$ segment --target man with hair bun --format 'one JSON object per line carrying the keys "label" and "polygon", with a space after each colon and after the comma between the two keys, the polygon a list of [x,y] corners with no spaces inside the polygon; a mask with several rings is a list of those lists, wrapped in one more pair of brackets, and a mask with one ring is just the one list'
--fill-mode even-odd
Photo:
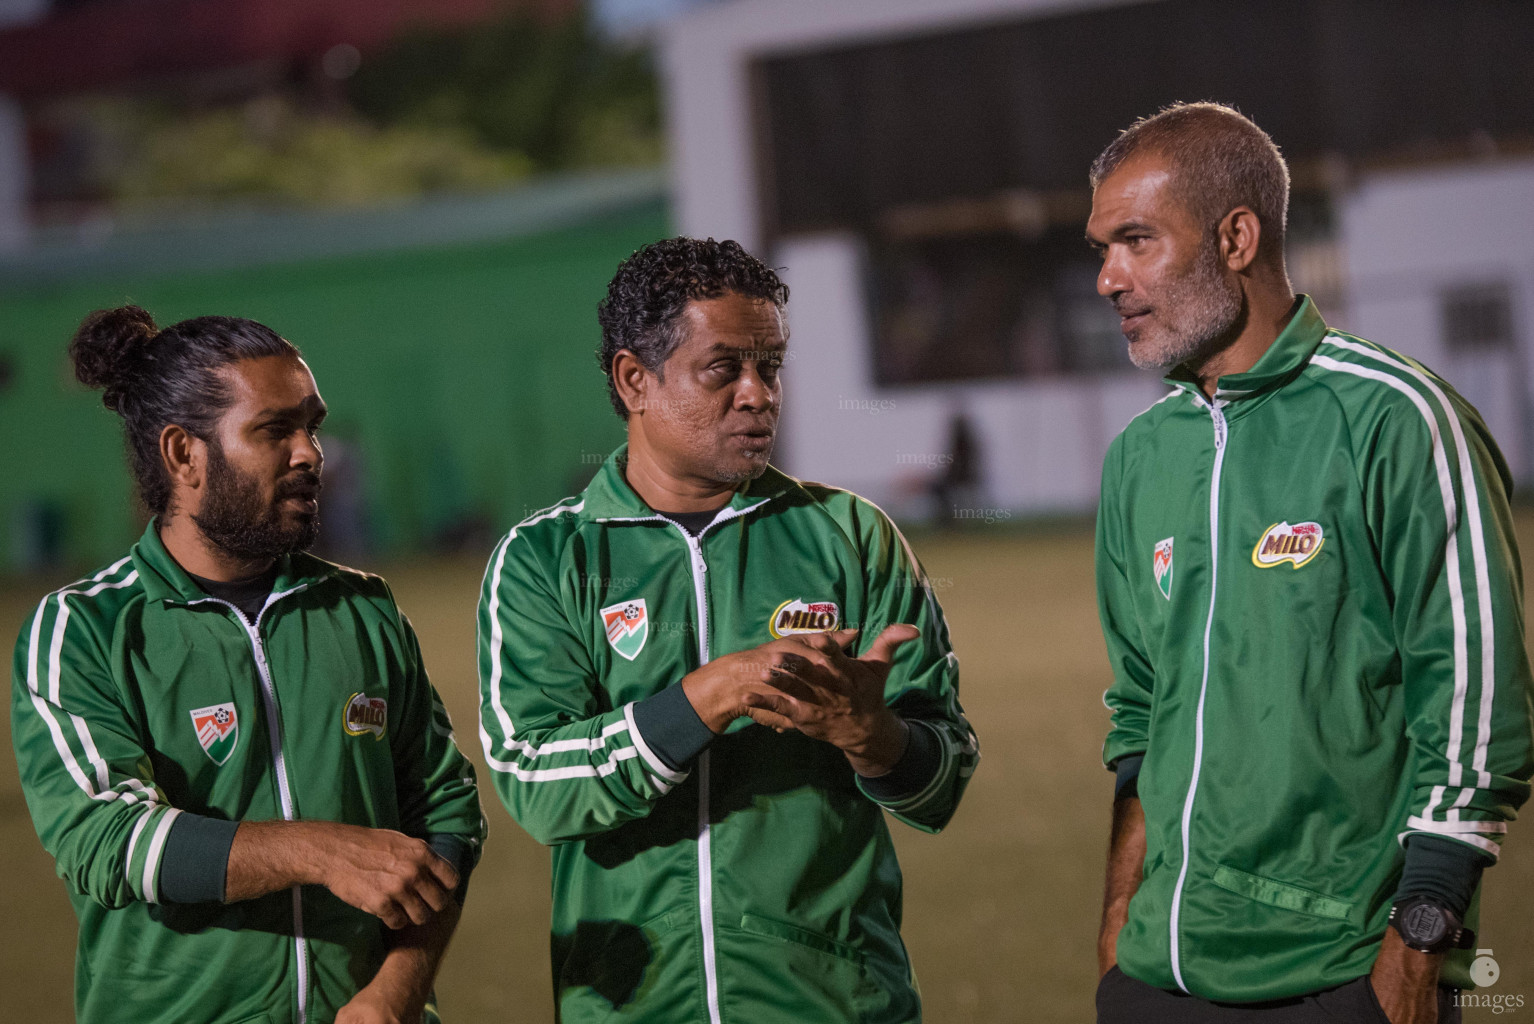
{"label": "man with hair bun", "polygon": [[75,1001],[81,1024],[169,1021],[357,1023],[438,1020],[430,989],[485,833],[472,767],[455,747],[447,714],[425,673],[415,635],[382,579],[306,555],[317,535],[322,457],[317,435],[327,410],[296,347],[252,320],[204,315],[158,330],[148,312],[129,305],[88,316],[69,347],[78,377],[123,418],[130,463],[152,521],[125,558],[44,598],[21,632],[14,657],[12,726],[22,785],[38,834],[67,883],[79,924]]}
{"label": "man with hair bun", "polygon": [[904,1024],[920,1020],[920,1001],[900,933],[901,881],[884,813],[932,833],[949,822],[978,759],[978,746],[958,703],[958,670],[941,609],[916,558],[884,514],[855,494],[787,477],[769,465],[781,403],[788,291],[773,270],[732,242],[675,237],[643,247],[620,265],[599,308],[602,364],[614,410],[626,422],[628,441],[605,462],[586,490],[522,521],[495,547],[480,602],[481,735],[494,786],[515,819],[536,839],[553,847],[553,974],[558,1018],[563,1024],[623,1020],[660,1024]]}
{"label": "man with hair bun", "polygon": [[1171,393],[1131,422],[1111,445],[1104,463],[1096,545],[1099,606],[1113,674],[1104,762],[1117,776],[1099,951],[1099,1022],[1376,1021],[1417,1024],[1460,1021],[1459,989],[1470,987],[1481,871],[1492,864],[1534,772],[1530,669],[1523,638],[1522,582],[1508,502],[1510,473],[1478,413],[1441,379],[1410,357],[1327,327],[1310,299],[1292,292],[1282,251],[1290,178],[1269,136],[1232,107],[1178,103],[1126,129],[1094,162],[1088,239],[1104,256],[1097,289],[1114,304],[1136,366],[1165,368]]}

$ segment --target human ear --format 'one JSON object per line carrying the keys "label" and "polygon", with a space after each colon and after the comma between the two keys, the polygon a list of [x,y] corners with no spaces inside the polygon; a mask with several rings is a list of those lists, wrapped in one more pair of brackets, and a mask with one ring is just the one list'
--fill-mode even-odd
{"label": "human ear", "polygon": [[1248,269],[1256,260],[1261,240],[1261,224],[1255,212],[1246,206],[1237,206],[1223,218],[1218,228],[1222,258],[1231,271],[1240,273]]}
{"label": "human ear", "polygon": [[170,424],[163,429],[159,439],[159,447],[162,461],[173,487],[195,490],[202,486],[206,471],[206,443],[194,436],[180,425]]}
{"label": "human ear", "polygon": [[627,349],[622,349],[614,357],[612,367],[612,378],[617,392],[630,414],[644,412],[646,398],[655,376],[646,368],[635,353]]}

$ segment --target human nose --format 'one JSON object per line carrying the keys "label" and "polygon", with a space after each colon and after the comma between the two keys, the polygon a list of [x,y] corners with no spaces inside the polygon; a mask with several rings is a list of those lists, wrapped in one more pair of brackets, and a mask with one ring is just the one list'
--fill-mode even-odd
{"label": "human nose", "polygon": [[312,432],[305,430],[300,433],[290,455],[290,466],[295,469],[307,469],[318,473],[323,463],[323,452],[317,439]]}
{"label": "human nose", "polygon": [[763,411],[770,409],[776,402],[776,387],[765,380],[756,366],[747,366],[738,378],[735,394],[735,406],[744,410]]}
{"label": "human nose", "polygon": [[1120,293],[1130,290],[1128,274],[1119,257],[1111,246],[1105,256],[1096,281],[1096,287],[1098,294],[1106,298],[1111,298]]}

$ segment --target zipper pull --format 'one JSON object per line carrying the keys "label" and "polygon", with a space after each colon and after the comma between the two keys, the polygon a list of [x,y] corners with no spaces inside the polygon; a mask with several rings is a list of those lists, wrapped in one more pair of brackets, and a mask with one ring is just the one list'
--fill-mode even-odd
{"label": "zipper pull", "polygon": [[1215,443],[1217,451],[1223,449],[1225,445],[1227,437],[1227,422],[1217,408],[1210,408],[1214,421]]}

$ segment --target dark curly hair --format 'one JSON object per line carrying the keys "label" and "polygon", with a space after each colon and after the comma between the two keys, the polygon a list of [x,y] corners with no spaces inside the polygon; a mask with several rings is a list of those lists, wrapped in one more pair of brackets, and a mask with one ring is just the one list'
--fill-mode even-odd
{"label": "dark curly hair", "polygon": [[787,303],[789,291],[774,271],[734,241],[675,237],[648,244],[621,262],[597,311],[603,339],[597,356],[607,381],[610,400],[617,414],[626,421],[628,412],[613,381],[613,362],[620,349],[633,352],[644,366],[661,377],[663,365],[683,339],[680,319],[689,301],[716,298],[728,292],[773,302],[781,310]]}
{"label": "dark curly hair", "polygon": [[177,424],[204,441],[214,441],[216,424],[233,400],[226,381],[217,371],[234,361],[271,356],[300,356],[299,350],[266,326],[250,319],[202,315],[159,330],[150,314],[138,306],[95,311],[85,318],[68,347],[78,381],[91,388],[103,390],[103,404],[123,417],[128,456],[143,501],[152,514],[163,515],[168,508],[172,485],[160,455],[159,438],[166,425]]}

